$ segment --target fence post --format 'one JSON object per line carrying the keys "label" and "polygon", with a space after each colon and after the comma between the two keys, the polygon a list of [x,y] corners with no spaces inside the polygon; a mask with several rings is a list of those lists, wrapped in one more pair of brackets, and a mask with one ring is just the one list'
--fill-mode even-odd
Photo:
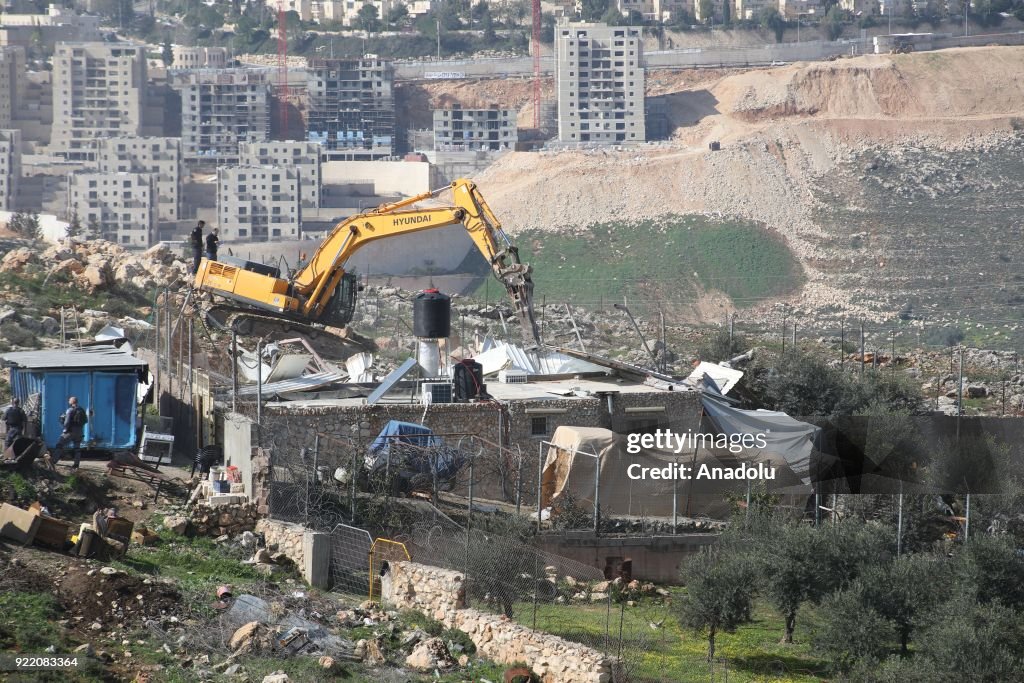
{"label": "fence post", "polygon": [[[314,437],[313,460],[313,480],[312,485],[315,492],[318,482],[318,464],[319,442],[320,435],[317,433]],[[306,521],[305,526],[309,526],[309,518],[308,514],[309,504],[309,493],[307,490]]]}
{"label": "fence post", "polygon": [[535,631],[537,627],[538,595],[538,585],[537,576],[539,573],[539,556],[537,552],[533,552],[535,562],[535,566],[533,576],[533,610],[532,627]]}
{"label": "fence post", "polygon": [[467,607],[469,606],[470,589],[468,591],[468,586],[470,579],[470,574],[469,570],[471,547],[471,528],[473,497],[474,465],[474,458],[471,457],[469,463],[469,479],[467,509],[466,531],[465,554],[465,565],[464,578],[467,589],[465,592]]}
{"label": "fence post", "polygon": [[354,447],[352,450],[351,467],[351,494],[350,515],[351,523],[355,524],[356,508],[356,494],[357,464],[357,451]]}
{"label": "fence post", "polygon": [[520,514],[522,494],[522,481],[523,465],[524,459],[522,454],[522,450],[518,445],[516,446],[518,459],[517,466],[517,479],[516,502],[516,512],[517,516]]}
{"label": "fence post", "polygon": [[543,451],[544,443],[542,442],[538,444],[538,463],[537,494],[536,500],[537,510],[537,532],[540,533],[542,520],[541,518],[542,502],[541,498],[542,492],[542,485]]}
{"label": "fence post", "polygon": [[594,507],[594,530],[595,536],[600,536],[600,465],[601,463],[600,454],[596,454],[595,459],[595,484]]}

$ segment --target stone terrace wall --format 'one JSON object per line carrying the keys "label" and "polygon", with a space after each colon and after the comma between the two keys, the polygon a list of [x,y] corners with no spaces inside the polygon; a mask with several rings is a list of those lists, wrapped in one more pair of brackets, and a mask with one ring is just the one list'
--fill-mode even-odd
{"label": "stone terrace wall", "polygon": [[456,611],[465,609],[465,589],[462,573],[406,561],[390,561],[388,565],[388,571],[382,580],[382,596],[397,608],[419,610],[429,617],[447,624],[451,622]]}
{"label": "stone terrace wall", "polygon": [[473,609],[465,609],[454,612],[454,619],[447,625],[467,633],[477,647],[479,653],[491,660],[506,665],[524,661],[545,683],[610,683],[613,679],[613,669],[617,664],[615,659],[593,649],[516,623],[503,616],[483,612]]}
{"label": "stone terrace wall", "polygon": [[274,552],[284,553],[298,567],[304,567],[304,540],[307,529],[301,525],[261,518],[256,524],[255,531],[264,535],[267,548]]}
{"label": "stone terrace wall", "polygon": [[237,504],[214,506],[199,504],[191,509],[188,514],[196,535],[217,537],[223,535],[235,536],[245,531],[253,531],[255,527],[257,518],[257,510],[255,505],[249,504]]}
{"label": "stone terrace wall", "polygon": [[382,582],[382,599],[397,608],[414,609],[466,633],[485,657],[501,664],[524,662],[546,683],[610,683],[615,668],[619,666],[617,660],[591,648],[548,634],[530,629],[501,616],[465,608],[463,575],[458,572],[402,561],[388,563],[387,573]]}

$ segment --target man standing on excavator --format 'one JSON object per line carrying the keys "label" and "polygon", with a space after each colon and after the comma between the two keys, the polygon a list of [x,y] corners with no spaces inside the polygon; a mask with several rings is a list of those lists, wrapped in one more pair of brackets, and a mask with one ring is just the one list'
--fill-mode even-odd
{"label": "man standing on excavator", "polygon": [[203,229],[205,225],[205,221],[199,220],[196,226],[190,233],[190,243],[192,251],[193,261],[193,276],[198,272],[203,250]]}

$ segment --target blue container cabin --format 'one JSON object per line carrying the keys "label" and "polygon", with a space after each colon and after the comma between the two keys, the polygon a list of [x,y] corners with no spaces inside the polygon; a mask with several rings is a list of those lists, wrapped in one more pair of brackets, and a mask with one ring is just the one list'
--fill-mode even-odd
{"label": "blue container cabin", "polygon": [[24,407],[28,408],[30,395],[39,394],[41,435],[47,447],[54,448],[63,430],[61,419],[66,410],[69,396],[76,396],[80,406],[88,411],[89,419],[84,432],[83,449],[107,451],[134,449],[137,442],[137,421],[140,383],[148,383],[148,364],[113,344],[104,344],[73,349],[45,350],[7,353],[0,355],[0,363],[10,370],[13,395],[21,400]]}

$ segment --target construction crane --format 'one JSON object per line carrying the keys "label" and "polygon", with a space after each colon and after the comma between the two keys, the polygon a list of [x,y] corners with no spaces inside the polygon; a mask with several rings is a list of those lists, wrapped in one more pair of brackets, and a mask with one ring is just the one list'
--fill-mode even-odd
{"label": "construction crane", "polygon": [[[540,346],[540,336],[533,309],[533,285],[530,266],[520,261],[518,250],[503,231],[499,222],[472,181],[460,178],[447,187],[360,213],[338,223],[305,265],[288,278],[281,278],[279,269],[226,256],[216,261],[202,259],[194,281],[194,289],[231,301],[223,306],[230,315],[221,324],[244,332],[244,320],[267,320],[315,327],[345,327],[353,317],[358,287],[355,274],[346,270],[346,263],[357,250],[371,242],[459,224],[465,228],[475,245],[491,265],[493,275],[502,283],[512,300],[522,328],[524,341],[530,349]],[[433,200],[449,189],[452,196],[452,204],[414,208],[417,203]]]}

